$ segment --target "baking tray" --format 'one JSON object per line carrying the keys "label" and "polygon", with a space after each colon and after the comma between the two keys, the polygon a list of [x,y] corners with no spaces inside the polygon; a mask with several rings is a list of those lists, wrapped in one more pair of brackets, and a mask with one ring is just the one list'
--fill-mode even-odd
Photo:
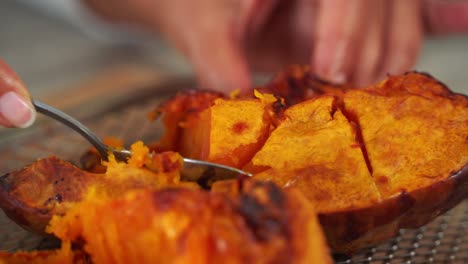
{"label": "baking tray", "polygon": [[[468,235],[466,231],[468,224],[468,199],[456,207],[425,226],[415,230],[401,230],[397,237],[351,257],[334,255],[336,263],[462,263],[468,263]],[[162,87],[147,90],[127,100],[108,107],[81,120],[101,137],[112,136],[124,139],[127,144],[138,140],[150,143],[161,135],[162,127],[160,123],[147,121],[147,113],[177,90],[183,87],[189,87],[187,82],[168,83]],[[41,119],[38,123],[26,131],[17,131],[23,133],[6,142],[0,143],[0,170],[2,174],[22,167],[38,159],[52,155],[56,155],[65,160],[78,164],[80,155],[89,148],[89,143],[68,128],[51,120]],[[0,211],[0,250],[14,251],[19,250],[45,249],[57,246],[57,241],[41,237],[27,232],[8,219],[4,214]]]}

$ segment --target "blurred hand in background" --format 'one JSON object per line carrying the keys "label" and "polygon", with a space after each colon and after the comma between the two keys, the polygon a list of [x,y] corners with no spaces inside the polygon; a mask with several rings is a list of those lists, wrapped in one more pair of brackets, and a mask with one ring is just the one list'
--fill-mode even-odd
{"label": "blurred hand in background", "polygon": [[424,35],[430,33],[462,32],[468,30],[468,1],[412,0],[298,0],[291,1],[273,0],[116,0],[111,3],[104,0],[83,0],[98,14],[109,21],[120,22],[127,22],[139,25],[150,31],[163,33],[191,62],[201,84],[205,88],[222,89],[246,88],[251,86],[251,72],[275,72],[289,64],[310,64],[314,72],[323,79],[337,83],[353,83],[357,85],[367,85],[384,77],[387,73],[396,74],[412,69],[418,57]]}

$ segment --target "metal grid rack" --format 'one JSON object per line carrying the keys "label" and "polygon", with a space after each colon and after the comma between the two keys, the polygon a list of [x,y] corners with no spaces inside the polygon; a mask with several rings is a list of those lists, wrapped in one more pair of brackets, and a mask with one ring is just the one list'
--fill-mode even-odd
{"label": "metal grid rack", "polygon": [[[361,263],[461,263],[468,263],[468,235],[466,231],[468,224],[468,199],[455,208],[434,220],[429,224],[417,230],[401,230],[399,236],[373,248],[351,257],[341,256],[335,256],[336,263],[342,264]],[[32,128],[30,133],[20,136],[9,142],[0,144],[0,173],[4,173],[21,167],[32,162],[36,159],[54,154],[65,160],[77,163],[79,156],[90,146],[87,142],[68,128],[49,120],[44,120]],[[144,95],[145,100],[132,100],[134,103],[124,103],[82,120],[87,125],[100,136],[113,136],[124,139],[129,143],[139,140],[150,142],[160,136],[162,129],[159,123],[146,120],[147,113],[169,94],[161,91],[150,96]],[[34,235],[24,230],[12,222],[0,210],[0,250],[14,251],[49,248],[58,245],[55,241]]]}
{"label": "metal grid rack", "polygon": [[401,230],[399,236],[386,242],[378,246],[367,250],[362,253],[352,257],[341,259],[338,255],[336,258],[338,264],[365,263],[377,263],[381,264],[400,263],[412,264],[421,263],[468,263],[468,234],[466,230],[468,226],[468,200],[466,200],[445,214],[439,217],[424,227],[414,230]]}

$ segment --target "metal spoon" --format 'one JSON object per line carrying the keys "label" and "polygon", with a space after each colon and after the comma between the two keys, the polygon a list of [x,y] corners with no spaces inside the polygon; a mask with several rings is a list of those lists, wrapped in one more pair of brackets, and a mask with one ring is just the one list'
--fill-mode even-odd
{"label": "metal spoon", "polygon": [[[131,151],[124,149],[116,149],[106,145],[96,134],[80,122],[67,114],[59,110],[37,100],[32,100],[33,104],[38,112],[43,114],[56,120],[73,129],[81,135],[95,147],[103,158],[106,159],[109,153],[113,153],[117,160],[122,161],[126,161],[131,155]],[[252,177],[252,174],[235,168],[219,164],[198,160],[183,158],[184,164],[181,171],[181,176],[184,180],[200,182],[203,185],[208,185],[215,181],[236,178],[241,175]]]}

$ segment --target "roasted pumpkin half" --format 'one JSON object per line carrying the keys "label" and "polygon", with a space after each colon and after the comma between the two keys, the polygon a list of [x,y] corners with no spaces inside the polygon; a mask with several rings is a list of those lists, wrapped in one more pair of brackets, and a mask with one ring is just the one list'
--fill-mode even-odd
{"label": "roasted pumpkin half", "polygon": [[[198,101],[200,96],[187,97],[183,92],[157,109],[167,127],[167,131],[176,131],[177,138],[172,145],[164,138],[154,146],[164,145],[184,156],[235,166],[254,173],[257,180],[272,181],[286,188],[295,188],[301,190],[315,206],[331,247],[335,252],[352,252],[396,235],[399,228],[417,228],[451,208],[468,195],[468,97],[450,92],[446,86],[427,74],[411,72],[398,76],[391,76],[376,85],[364,88],[337,87],[315,79],[306,67],[292,67],[276,77],[271,84],[259,88],[254,95],[242,95],[236,98],[211,97],[204,106],[185,114],[187,109],[165,107],[174,104],[182,98]],[[202,103],[187,102],[183,105],[202,105]]]}

